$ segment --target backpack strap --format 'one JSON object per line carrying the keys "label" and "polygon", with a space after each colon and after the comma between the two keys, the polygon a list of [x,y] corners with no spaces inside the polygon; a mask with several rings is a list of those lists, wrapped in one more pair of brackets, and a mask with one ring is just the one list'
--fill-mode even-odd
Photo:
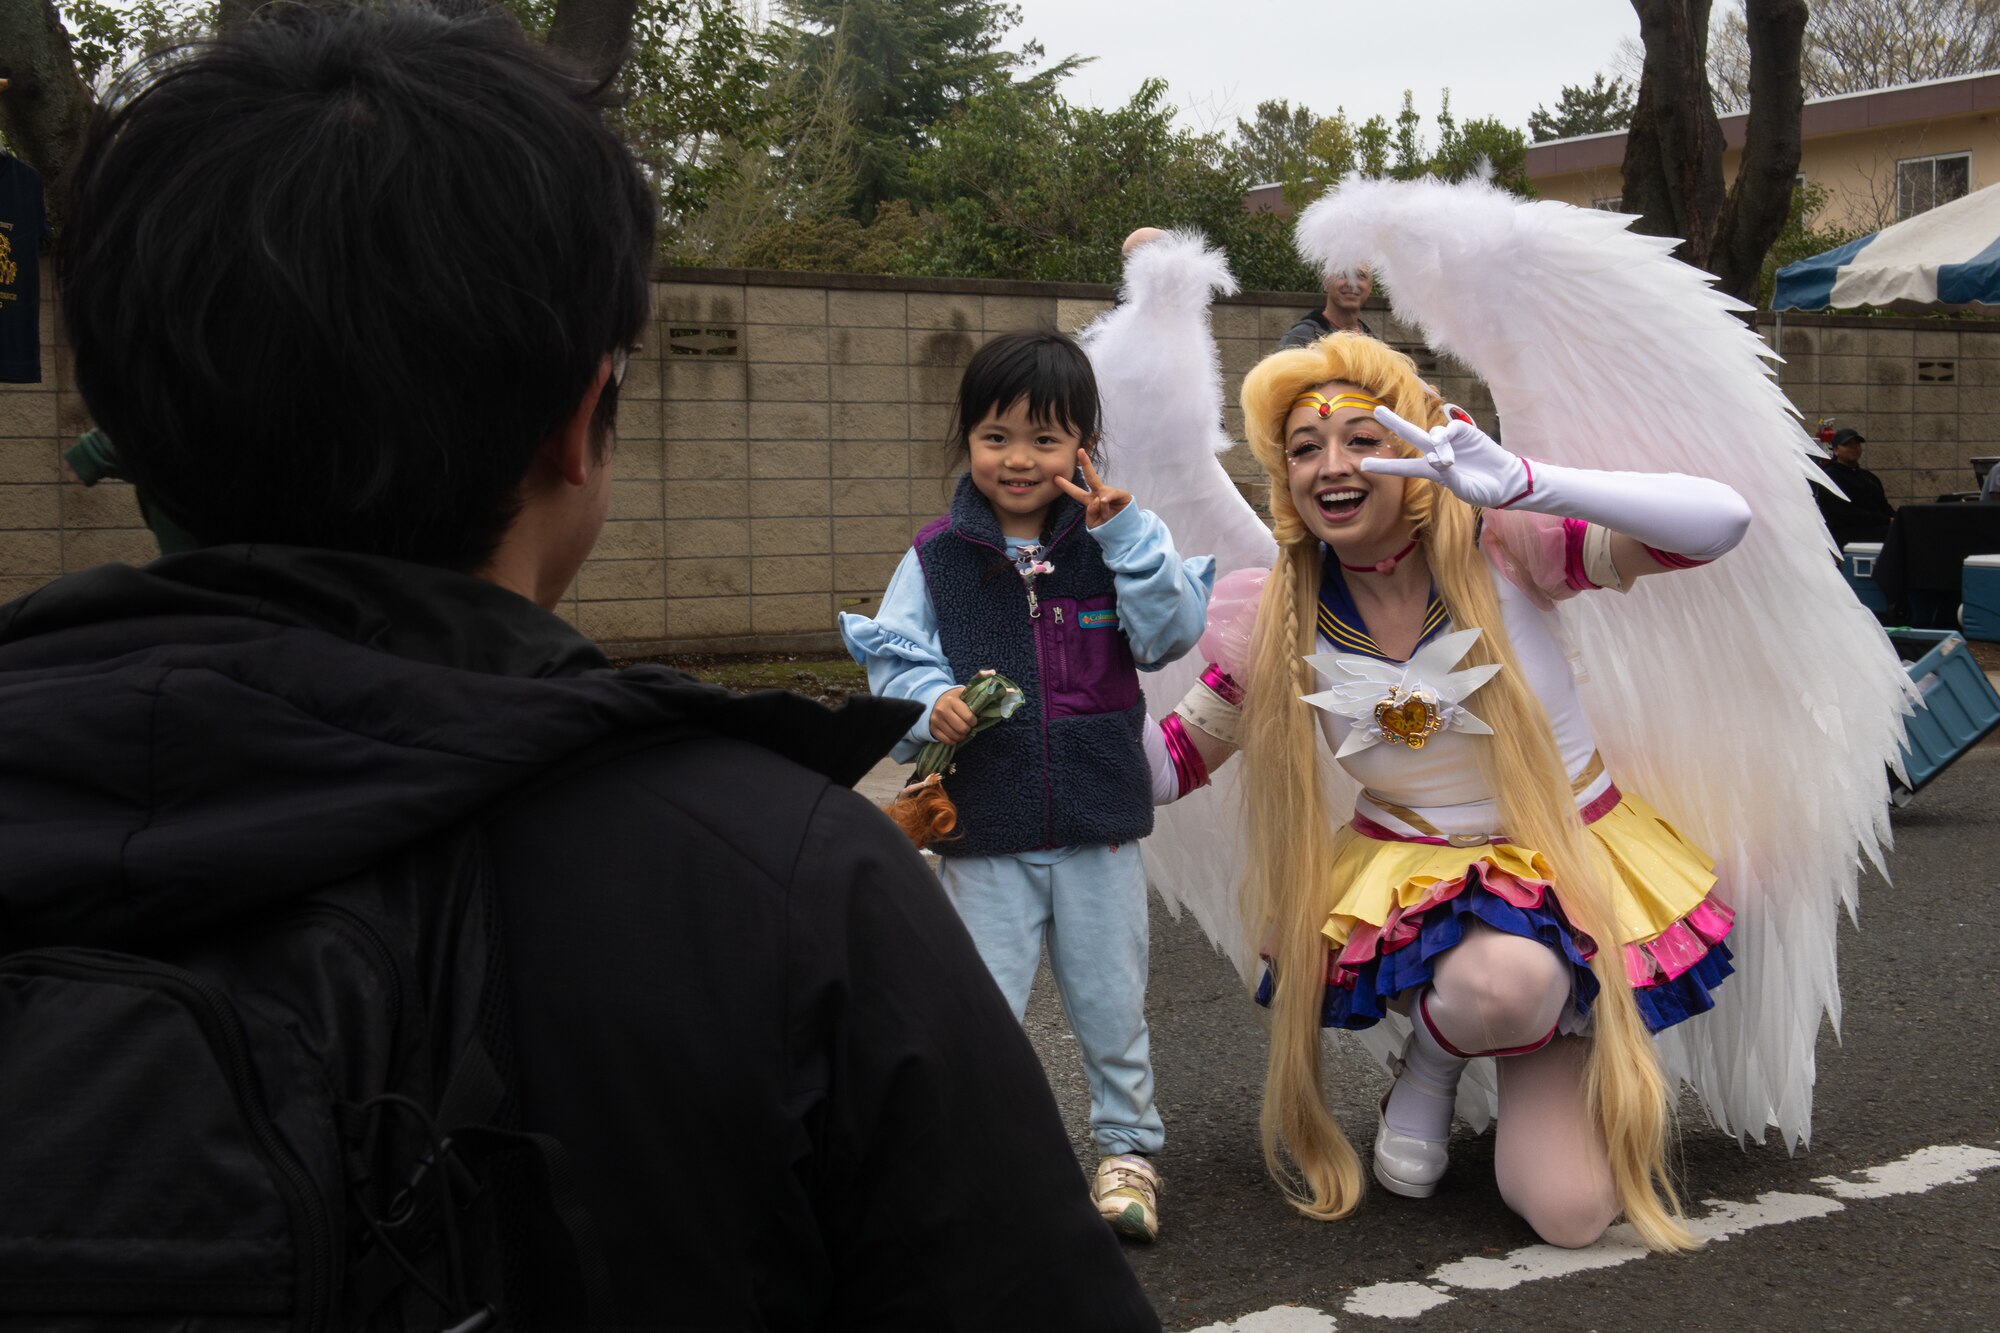
{"label": "backpack strap", "polygon": [[[610,1278],[595,1223],[577,1188],[574,1169],[564,1146],[551,1136],[504,1129],[492,1124],[507,1090],[485,1046],[475,1037],[467,1043],[432,1120],[435,1148],[418,1163],[387,1217],[372,1227],[377,1244],[350,1265],[347,1294],[347,1325],[359,1326],[416,1276],[419,1266],[441,1241],[454,1249],[455,1214],[464,1213],[485,1190],[486,1166],[496,1158],[518,1156],[536,1169],[542,1194],[566,1244],[586,1327],[606,1327],[614,1321]],[[463,1320],[467,1329],[485,1328],[476,1309]]]}

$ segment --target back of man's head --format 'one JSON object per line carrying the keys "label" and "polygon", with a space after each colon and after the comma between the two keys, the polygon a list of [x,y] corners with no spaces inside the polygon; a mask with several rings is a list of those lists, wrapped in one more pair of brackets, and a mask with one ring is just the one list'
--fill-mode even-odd
{"label": "back of man's head", "polygon": [[[59,262],[62,299],[82,395],[135,483],[203,543],[264,542],[354,550],[469,571],[484,563],[516,511],[514,499],[539,445],[575,410],[606,357],[634,343],[647,316],[655,205],[645,179],[601,117],[605,91],[555,53],[531,43],[498,8],[294,6],[132,73],[100,112],[80,163]],[[596,425],[608,427],[616,390],[607,384]]]}

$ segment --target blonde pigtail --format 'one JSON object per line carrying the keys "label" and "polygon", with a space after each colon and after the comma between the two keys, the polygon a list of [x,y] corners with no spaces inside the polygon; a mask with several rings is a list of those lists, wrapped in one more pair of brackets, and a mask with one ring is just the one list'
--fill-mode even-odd
{"label": "blonde pigtail", "polygon": [[[1304,656],[1310,649],[1319,587],[1314,546],[1296,539],[1283,547],[1262,595],[1246,696],[1244,750],[1255,770],[1281,774],[1276,790],[1250,802],[1251,844],[1267,850],[1250,869],[1246,921],[1270,955],[1275,983],[1261,1126],[1267,1167],[1294,1207],[1308,1217],[1329,1221],[1355,1212],[1366,1190],[1360,1159],[1320,1094],[1321,1056],[1320,1009],[1326,970],[1326,947],[1318,931],[1329,907],[1324,871],[1332,856],[1332,839],[1322,800],[1316,725],[1301,697],[1313,689]],[[1295,1170],[1285,1170],[1279,1151],[1282,1142]]]}

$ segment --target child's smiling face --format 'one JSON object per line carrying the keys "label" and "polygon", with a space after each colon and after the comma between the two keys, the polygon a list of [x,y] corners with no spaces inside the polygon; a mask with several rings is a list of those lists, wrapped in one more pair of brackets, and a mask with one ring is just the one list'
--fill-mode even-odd
{"label": "child's smiling face", "polygon": [[1004,536],[1028,538],[1038,537],[1048,510],[1061,495],[1054,478],[1071,476],[1077,466],[1077,450],[1087,443],[1059,420],[1031,420],[1025,394],[1003,408],[991,408],[966,436],[973,483],[990,504]]}

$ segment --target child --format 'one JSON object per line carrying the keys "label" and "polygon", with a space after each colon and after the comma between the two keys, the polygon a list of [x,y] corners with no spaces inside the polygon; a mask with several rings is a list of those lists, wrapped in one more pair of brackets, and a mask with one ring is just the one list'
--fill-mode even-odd
{"label": "child", "polygon": [[976,673],[992,668],[1019,685],[1026,699],[1011,718],[961,749],[944,784],[959,812],[958,829],[940,845],[942,882],[1003,994],[1021,1019],[1044,944],[1087,1069],[1093,1142],[1101,1155],[1092,1186],[1100,1211],[1121,1235],[1148,1242],[1157,1234],[1160,1178],[1148,1159],[1164,1142],[1153,1091],[1144,998],[1148,961],[1146,883],[1136,842],[1152,829],[1155,778],[1141,734],[1147,717],[1137,675],[1184,655],[1200,637],[1214,565],[1208,557],[1181,561],[1161,520],[1100,479],[1096,469],[1099,406],[1094,374],[1082,350],[1064,334],[1035,332],[1000,335],[974,354],[959,389],[952,440],[969,462],[946,515],[924,527],[892,577],[875,618],[843,614],[841,632],[877,694],[917,700],[927,709],[894,753],[906,761],[928,740],[964,741],[975,719],[959,697]]}

